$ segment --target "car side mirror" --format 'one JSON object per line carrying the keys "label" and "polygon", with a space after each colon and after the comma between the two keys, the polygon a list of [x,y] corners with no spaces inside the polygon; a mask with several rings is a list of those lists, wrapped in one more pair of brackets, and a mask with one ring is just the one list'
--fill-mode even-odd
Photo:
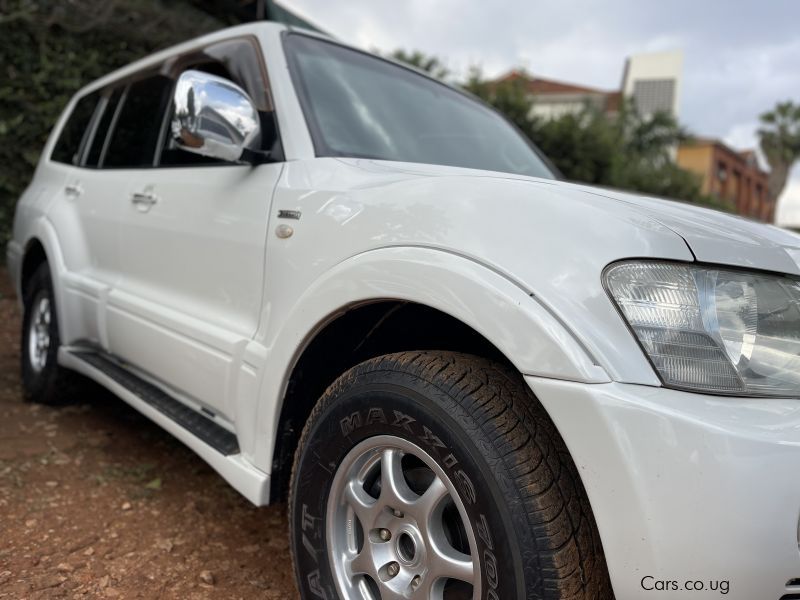
{"label": "car side mirror", "polygon": [[186,70],[178,79],[173,96],[174,110],[171,126],[174,143],[177,147],[188,152],[232,162],[239,162],[249,155],[259,153],[261,136],[259,114],[248,94],[236,84],[221,77],[194,70]]}

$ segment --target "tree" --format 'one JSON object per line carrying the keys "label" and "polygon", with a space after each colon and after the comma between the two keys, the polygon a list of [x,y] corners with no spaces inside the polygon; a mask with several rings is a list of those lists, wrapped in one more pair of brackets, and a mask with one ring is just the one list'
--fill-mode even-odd
{"label": "tree", "polygon": [[9,237],[15,203],[29,181],[49,132],[69,99],[80,87],[109,72],[156,50],[225,26],[185,0],[168,3],[156,0],[74,0],[65,3],[54,0],[0,0],[0,166],[0,249]]}
{"label": "tree", "polygon": [[625,103],[617,115],[609,116],[588,104],[581,112],[566,114],[540,124],[532,139],[554,163],[567,179],[695,202],[708,202],[701,194],[700,179],[696,175],[677,166],[669,155],[675,145],[688,136],[669,114],[659,112],[643,118],[631,103]]}
{"label": "tree", "polygon": [[791,101],[779,102],[773,110],[764,113],[759,117],[763,126],[758,132],[760,140],[760,146],[770,166],[768,185],[770,199],[775,203],[785,187],[790,172],[794,163],[800,160],[800,104],[795,104]]}
{"label": "tree", "polygon": [[428,55],[418,50],[408,52],[400,48],[389,54],[389,57],[400,62],[403,62],[428,73],[432,76],[439,79],[445,79],[450,75],[450,71],[438,57]]}
{"label": "tree", "polygon": [[534,110],[536,99],[528,92],[524,75],[497,81],[486,80],[479,69],[472,68],[463,87],[501,112],[546,155],[567,180],[612,187],[696,202],[711,203],[711,199],[702,196],[700,177],[675,165],[670,155],[674,146],[688,137],[687,132],[668,113],[658,113],[645,117],[639,114],[632,102],[625,102],[616,116],[610,116],[587,103],[582,110],[566,113],[552,119],[541,119],[536,116]]}
{"label": "tree", "polygon": [[533,104],[532,99],[526,88],[524,79],[520,77],[512,78],[498,82],[485,79],[480,69],[473,66],[469,71],[466,82],[462,85],[464,89],[492,106],[506,117],[524,134],[530,139],[534,139],[540,123],[532,111]]}

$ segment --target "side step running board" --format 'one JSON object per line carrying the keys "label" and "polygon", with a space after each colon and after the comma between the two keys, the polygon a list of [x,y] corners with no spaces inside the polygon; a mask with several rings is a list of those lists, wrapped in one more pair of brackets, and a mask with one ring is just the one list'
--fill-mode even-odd
{"label": "side step running board", "polygon": [[74,349],[69,351],[73,357],[87,363],[103,373],[125,388],[144,402],[166,416],[224,456],[237,455],[240,451],[236,436],[197,410],[191,408],[173,398],[157,387],[122,367],[102,354],[90,350]]}

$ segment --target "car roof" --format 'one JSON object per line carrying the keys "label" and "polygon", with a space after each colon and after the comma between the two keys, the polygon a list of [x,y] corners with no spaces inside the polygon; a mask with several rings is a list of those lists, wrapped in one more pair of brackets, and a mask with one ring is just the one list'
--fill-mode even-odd
{"label": "car roof", "polygon": [[[374,54],[346,42],[334,38],[326,33],[276,22],[260,21],[226,28],[188,40],[146,56],[111,72],[87,84],[76,93],[75,98],[80,97],[159,64],[174,56],[191,52],[207,46],[213,43],[249,35],[268,34],[278,34],[284,31],[290,31],[317,38],[366,54]],[[429,73],[415,66],[388,56],[377,56],[385,61],[416,73],[467,95],[473,96],[460,88],[433,76]]]}
{"label": "car roof", "polygon": [[[158,65],[174,56],[191,52],[207,46],[213,43],[244,36],[272,33],[278,33],[288,30],[300,30],[281,23],[263,21],[254,23],[249,23],[223,29],[177,44],[144,57],[113,71],[93,81],[77,91],[76,96],[82,96],[107,86],[115,82]],[[301,30],[305,33],[313,33],[320,37],[327,37],[318,33]]]}

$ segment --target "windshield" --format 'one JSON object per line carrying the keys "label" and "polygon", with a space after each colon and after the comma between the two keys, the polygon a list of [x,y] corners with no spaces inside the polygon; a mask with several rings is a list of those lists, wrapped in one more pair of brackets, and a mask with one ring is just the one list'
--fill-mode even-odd
{"label": "windshield", "polygon": [[497,113],[470,97],[413,71],[361,52],[308,36],[292,34],[286,36],[284,42],[294,83],[299,95],[318,156],[364,157],[386,160],[434,164],[498,171],[553,179],[554,175],[529,142]]}

